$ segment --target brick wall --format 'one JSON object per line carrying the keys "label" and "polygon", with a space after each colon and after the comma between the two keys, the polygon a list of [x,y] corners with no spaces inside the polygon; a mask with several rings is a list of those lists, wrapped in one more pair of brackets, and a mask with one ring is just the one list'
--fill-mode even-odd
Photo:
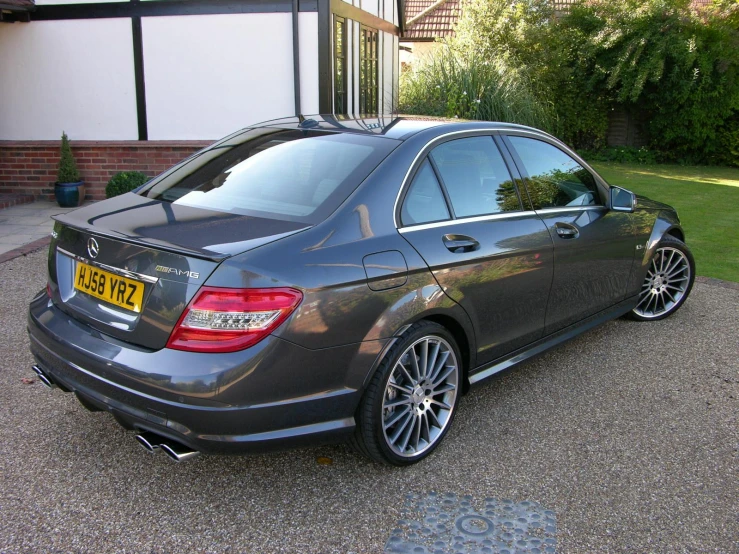
{"label": "brick wall", "polygon": [[[72,150],[79,170],[86,185],[86,198],[104,199],[107,182],[115,173],[126,170],[138,170],[152,178],[213,141],[71,141]],[[59,159],[60,141],[0,141],[0,193],[30,194],[37,198],[52,199]]]}

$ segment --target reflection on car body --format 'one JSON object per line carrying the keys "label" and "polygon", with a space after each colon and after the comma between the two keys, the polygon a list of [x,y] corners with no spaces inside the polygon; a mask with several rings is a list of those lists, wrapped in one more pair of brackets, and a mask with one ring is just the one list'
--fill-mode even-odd
{"label": "reflection on car body", "polygon": [[[37,372],[49,383],[74,393],[87,408],[111,412],[149,451],[163,451],[178,461],[199,453],[245,453],[345,440],[376,461],[399,465],[415,463],[434,451],[450,428],[461,396],[472,385],[610,319],[626,314],[637,320],[656,320],[673,314],[688,297],[694,278],[694,263],[674,209],[610,185],[556,138],[535,129],[506,123],[316,118],[290,118],[244,129],[198,153],[136,191],[57,217],[49,253],[49,285],[31,302],[28,325]],[[110,296],[110,279],[140,287],[135,308]],[[76,283],[88,269],[106,280],[94,290]],[[94,258],[85,247],[92,238],[97,246]]]}

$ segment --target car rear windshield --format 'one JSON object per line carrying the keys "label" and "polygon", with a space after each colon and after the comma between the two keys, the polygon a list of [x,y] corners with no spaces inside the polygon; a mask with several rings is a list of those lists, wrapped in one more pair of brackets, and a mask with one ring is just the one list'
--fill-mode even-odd
{"label": "car rear windshield", "polygon": [[139,192],[143,196],[162,201],[219,211],[316,224],[331,214],[399,143],[392,139],[354,134],[261,128],[237,134],[203,151],[158,178]]}

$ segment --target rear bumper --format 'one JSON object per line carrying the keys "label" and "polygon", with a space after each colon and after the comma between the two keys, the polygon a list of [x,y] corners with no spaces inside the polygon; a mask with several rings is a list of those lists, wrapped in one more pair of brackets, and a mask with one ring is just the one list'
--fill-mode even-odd
{"label": "rear bumper", "polygon": [[202,355],[165,350],[150,352],[132,348],[81,325],[59,310],[42,294],[31,303],[28,321],[31,351],[41,369],[62,388],[75,393],[86,407],[110,412],[124,427],[153,432],[205,453],[253,453],[346,440],[355,427],[354,416],[361,394],[362,383],[385,342],[380,341],[320,350],[305,349],[275,337],[270,337],[252,349],[226,355]]}

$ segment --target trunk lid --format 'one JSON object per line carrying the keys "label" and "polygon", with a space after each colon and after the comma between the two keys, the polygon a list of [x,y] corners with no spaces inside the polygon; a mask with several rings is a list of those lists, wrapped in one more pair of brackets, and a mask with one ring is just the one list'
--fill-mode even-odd
{"label": "trunk lid", "polygon": [[49,282],[54,303],[69,315],[111,337],[152,350],[163,348],[184,309],[222,260],[307,228],[306,224],[213,211],[146,199],[134,194],[127,194],[56,217],[49,257]]}
{"label": "trunk lid", "polygon": [[129,193],[54,217],[60,223],[90,233],[154,248],[217,261],[235,255],[309,227],[306,223],[250,216],[206,209],[148,199],[132,193]]}

